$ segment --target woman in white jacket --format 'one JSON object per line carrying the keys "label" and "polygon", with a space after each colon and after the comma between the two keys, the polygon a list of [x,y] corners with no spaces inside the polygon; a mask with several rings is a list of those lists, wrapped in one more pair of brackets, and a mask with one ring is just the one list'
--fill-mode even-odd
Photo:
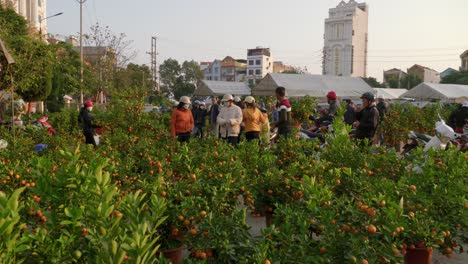
{"label": "woman in white jacket", "polygon": [[238,136],[240,132],[240,126],[242,122],[243,117],[241,108],[234,104],[234,100],[233,96],[229,94],[225,94],[223,97],[222,102],[223,107],[221,108],[219,113],[217,117],[217,123],[219,126],[219,133],[221,137],[226,140],[234,146],[238,144]]}

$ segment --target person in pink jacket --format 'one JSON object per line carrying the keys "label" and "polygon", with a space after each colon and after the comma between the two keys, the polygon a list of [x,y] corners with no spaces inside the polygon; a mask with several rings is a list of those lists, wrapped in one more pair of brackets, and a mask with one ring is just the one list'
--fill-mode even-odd
{"label": "person in pink jacket", "polygon": [[238,136],[240,132],[240,126],[242,122],[243,116],[241,108],[234,104],[234,100],[233,96],[229,94],[224,94],[222,101],[222,107],[217,117],[217,123],[219,126],[219,132],[220,136],[228,142],[235,146],[239,143],[238,140]]}

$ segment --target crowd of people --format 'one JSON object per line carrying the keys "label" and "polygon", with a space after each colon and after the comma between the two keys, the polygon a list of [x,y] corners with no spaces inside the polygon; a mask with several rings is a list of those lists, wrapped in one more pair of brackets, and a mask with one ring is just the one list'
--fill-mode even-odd
{"label": "crowd of people", "polygon": [[[286,88],[278,87],[275,91],[277,102],[273,116],[272,122],[270,122],[265,108],[258,105],[256,99],[252,96],[246,96],[242,101],[240,97],[229,94],[223,95],[219,106],[217,97],[213,97],[210,109],[206,109],[205,103],[198,100],[194,102],[192,110],[190,112],[191,99],[183,95],[179,100],[179,104],[172,114],[171,121],[171,136],[181,142],[187,142],[191,136],[205,138],[206,120],[208,116],[211,135],[221,138],[233,145],[237,145],[241,139],[241,134],[247,141],[258,140],[269,142],[269,132],[274,129],[280,137],[290,136],[292,119],[291,114],[293,110],[289,101],[286,96]],[[361,96],[362,107],[358,112],[352,100],[346,100],[346,110],[343,117],[346,124],[352,125],[355,129],[351,135],[358,139],[368,139],[372,143],[379,124],[385,117],[390,105],[381,96],[376,103],[374,93],[367,92]],[[327,121],[332,122],[337,115],[340,104],[335,91],[329,91],[326,96],[329,107],[323,111],[317,123]]]}

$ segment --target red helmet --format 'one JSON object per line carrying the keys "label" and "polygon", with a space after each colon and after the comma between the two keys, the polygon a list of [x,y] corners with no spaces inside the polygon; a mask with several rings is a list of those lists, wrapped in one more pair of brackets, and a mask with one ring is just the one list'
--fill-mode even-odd
{"label": "red helmet", "polygon": [[83,104],[85,105],[83,106],[89,107],[93,107],[93,102],[90,100],[85,101]]}
{"label": "red helmet", "polygon": [[333,91],[329,91],[331,92],[328,92],[326,96],[328,99],[332,99],[333,100],[337,99],[337,96],[335,92]]}

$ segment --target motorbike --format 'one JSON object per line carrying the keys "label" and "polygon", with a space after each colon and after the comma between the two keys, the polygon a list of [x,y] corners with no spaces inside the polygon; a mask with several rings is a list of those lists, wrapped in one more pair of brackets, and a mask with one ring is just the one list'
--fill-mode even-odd
{"label": "motorbike", "polygon": [[33,125],[40,128],[44,128],[48,130],[47,131],[53,135],[55,135],[57,132],[48,121],[48,116],[42,116],[35,121]]}
{"label": "motorbike", "polygon": [[404,145],[402,153],[403,155],[407,155],[410,151],[420,146],[424,146],[423,151],[426,152],[431,148],[438,149],[446,149],[450,145],[456,145],[460,150],[465,151],[468,140],[468,136],[466,133],[462,134],[455,132],[452,127],[448,126],[439,115],[440,120],[436,122],[435,132],[434,136],[419,133],[412,131],[408,134],[409,139],[408,143]]}

